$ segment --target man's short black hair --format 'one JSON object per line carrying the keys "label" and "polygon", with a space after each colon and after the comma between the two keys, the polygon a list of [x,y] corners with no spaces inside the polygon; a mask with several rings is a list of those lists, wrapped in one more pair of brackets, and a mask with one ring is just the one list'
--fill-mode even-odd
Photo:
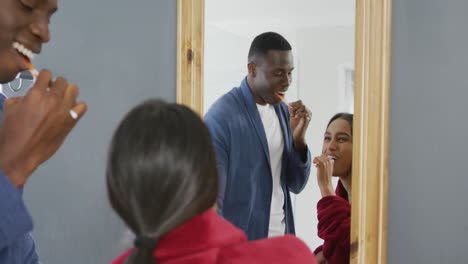
{"label": "man's short black hair", "polygon": [[273,32],[266,32],[261,34],[254,38],[251,45],[248,56],[248,61],[250,62],[256,57],[264,57],[270,49],[271,50],[289,51],[292,49],[290,44],[284,37],[277,33]]}

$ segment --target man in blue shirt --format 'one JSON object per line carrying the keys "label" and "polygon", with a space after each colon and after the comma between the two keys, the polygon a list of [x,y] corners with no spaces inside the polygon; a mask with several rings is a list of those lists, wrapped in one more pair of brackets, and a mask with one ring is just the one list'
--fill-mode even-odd
{"label": "man in blue shirt", "polygon": [[215,102],[204,117],[211,134],[216,153],[220,186],[217,203],[219,213],[225,218],[245,231],[250,240],[295,233],[290,192],[299,193],[306,185],[310,171],[311,159],[305,139],[305,134],[312,115],[301,101],[286,104],[283,99],[291,82],[291,74],[294,68],[291,46],[281,35],[273,32],[266,32],[256,37],[252,42],[248,56],[248,74],[239,87],[233,89]]}
{"label": "man in blue shirt", "polygon": [[[7,99],[2,96],[0,102],[0,113],[1,117],[0,130],[0,263],[17,264],[39,263],[33,239],[30,233],[34,224],[22,198],[23,187],[29,177],[40,165],[51,157],[61,145],[66,137],[86,111],[86,104],[75,102],[78,95],[78,88],[61,77],[53,79],[50,71],[45,70],[40,72],[34,85],[24,97]],[[57,8],[57,0],[1,0],[0,5],[0,83],[6,83],[14,79],[17,73],[28,69],[28,63],[33,59],[34,55],[40,53],[42,44],[50,40],[49,19]]]}

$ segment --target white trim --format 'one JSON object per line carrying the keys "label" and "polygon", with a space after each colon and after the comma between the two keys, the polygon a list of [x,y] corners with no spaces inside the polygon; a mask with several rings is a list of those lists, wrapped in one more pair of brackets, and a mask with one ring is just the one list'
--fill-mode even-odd
{"label": "white trim", "polygon": [[338,97],[337,112],[341,112],[354,113],[354,67],[350,64],[338,64]]}

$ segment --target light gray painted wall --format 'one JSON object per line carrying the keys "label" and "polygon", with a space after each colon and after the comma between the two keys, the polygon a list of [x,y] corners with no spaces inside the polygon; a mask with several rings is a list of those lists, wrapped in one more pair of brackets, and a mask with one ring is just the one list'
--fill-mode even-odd
{"label": "light gray painted wall", "polygon": [[466,135],[468,131],[468,125],[466,121],[468,90],[468,1],[456,0],[413,0],[409,1],[393,0],[393,26],[390,145],[389,206],[388,233],[388,263],[468,263],[468,201],[466,193],[468,186],[468,177],[466,170],[468,160]]}
{"label": "light gray painted wall", "polygon": [[108,145],[113,131],[118,122],[129,109],[141,101],[151,97],[158,97],[175,102],[176,62],[176,0],[140,1],[114,0],[78,0],[76,1],[59,1],[59,12],[53,17],[51,27],[53,40],[44,49],[43,54],[33,63],[39,68],[48,67],[56,74],[62,74],[81,88],[81,99],[87,100],[89,111],[69,137],[58,153],[32,176],[25,189],[26,200],[35,221],[34,233],[42,261],[48,264],[77,264],[108,263],[123,247],[119,242],[123,234],[123,225],[110,208],[105,187],[105,163]]}

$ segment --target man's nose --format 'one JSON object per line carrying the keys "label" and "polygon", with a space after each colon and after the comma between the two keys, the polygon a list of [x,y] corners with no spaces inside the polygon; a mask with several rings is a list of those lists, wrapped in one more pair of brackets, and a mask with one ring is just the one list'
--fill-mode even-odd
{"label": "man's nose", "polygon": [[42,43],[46,43],[50,41],[51,34],[50,34],[48,17],[42,16],[36,19],[31,25],[31,31],[36,37],[40,39]]}

